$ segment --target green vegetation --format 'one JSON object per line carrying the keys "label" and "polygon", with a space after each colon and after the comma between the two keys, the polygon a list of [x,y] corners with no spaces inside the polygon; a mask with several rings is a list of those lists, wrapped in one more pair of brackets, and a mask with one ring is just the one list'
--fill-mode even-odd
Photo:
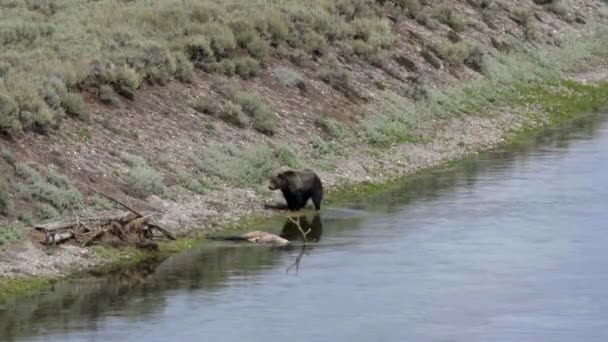
{"label": "green vegetation", "polygon": [[31,201],[35,201],[40,218],[47,219],[55,218],[68,211],[81,209],[82,196],[70,183],[68,178],[52,169],[48,169],[45,176],[41,176],[37,170],[26,164],[22,163],[16,163],[15,168],[18,179],[16,185],[17,191],[22,198]]}
{"label": "green vegetation", "polygon": [[9,214],[11,208],[11,204],[10,191],[8,183],[5,177],[0,177],[0,214],[1,216],[5,216]]}
{"label": "green vegetation", "polygon": [[[372,146],[386,147],[399,142],[418,140],[424,138],[413,134],[434,120],[458,115],[483,113],[484,108],[503,104],[507,105],[521,103],[521,99],[526,98],[528,89],[542,88],[559,81],[559,72],[569,70],[578,63],[591,60],[597,56],[608,56],[608,46],[605,41],[608,36],[608,28],[601,24],[588,24],[586,30],[565,36],[561,47],[549,45],[538,46],[532,49],[520,44],[521,52],[504,55],[484,57],[479,69],[486,77],[440,91],[435,90],[430,92],[428,98],[412,105],[409,101],[390,91],[385,92],[387,103],[384,113],[369,119],[364,123],[365,135]],[[452,61],[465,62],[466,48],[457,48],[445,49],[445,56],[455,56]]]}
{"label": "green vegetation", "polygon": [[291,87],[295,87],[302,88],[305,86],[305,82],[304,78],[302,74],[292,69],[287,67],[282,66],[274,69],[274,75],[280,83],[286,86]]}
{"label": "green vegetation", "polygon": [[201,113],[213,116],[217,116],[221,112],[221,108],[218,103],[209,97],[200,97],[195,100],[193,104],[193,108],[197,111]]}
{"label": "green vegetation", "polygon": [[302,164],[298,157],[298,148],[290,144],[284,144],[277,147],[275,151],[275,157],[280,164],[294,169],[301,168]]}
{"label": "green vegetation", "polygon": [[257,97],[250,95],[238,95],[233,99],[242,109],[245,114],[251,118],[253,128],[262,133],[268,135],[273,135],[275,130],[273,114],[270,108]]}
{"label": "green vegetation", "polygon": [[203,176],[212,181],[225,181],[234,186],[243,187],[247,188],[261,183],[270,175],[282,166],[294,167],[300,165],[297,155],[297,151],[287,146],[280,146],[274,149],[264,145],[258,145],[245,149],[240,149],[233,145],[217,144],[208,146],[200,156],[192,156],[192,160],[198,176]]}
{"label": "green vegetation", "polygon": [[4,277],[0,279],[0,303],[10,298],[14,298],[20,296],[42,289],[49,287],[53,282],[48,278],[42,277],[20,277],[8,278]]}
{"label": "green vegetation", "polygon": [[157,171],[150,167],[144,158],[126,153],[123,153],[122,158],[129,167],[129,169],[126,175],[126,182],[130,193],[138,197],[144,198],[153,194],[158,195],[163,194],[165,189],[162,175]]}
{"label": "green vegetation", "polygon": [[352,133],[347,126],[334,119],[330,118],[320,118],[315,121],[315,124],[323,130],[327,135],[333,139],[337,140],[341,140],[346,138],[352,136]]}
{"label": "green vegetation", "polygon": [[0,246],[11,243],[17,241],[21,240],[21,233],[19,227],[13,224],[9,224],[11,225],[0,225]]}
{"label": "green vegetation", "polygon": [[465,18],[453,12],[451,8],[447,6],[443,6],[438,9],[434,14],[434,16],[437,20],[443,24],[447,25],[455,31],[457,32],[461,32],[465,30],[467,25]]}
{"label": "green vegetation", "polygon": [[[305,4],[295,0],[266,2],[193,0],[145,1],[122,1],[55,0],[44,3],[37,1],[8,1],[0,4],[0,123],[0,131],[12,133],[27,129],[43,132],[55,126],[64,115],[68,114],[88,119],[77,93],[85,85],[98,87],[100,100],[109,104],[117,104],[116,94],[132,99],[136,90],[145,82],[164,84],[173,78],[188,82],[192,81],[194,66],[229,75],[235,73],[246,79],[253,78],[271,50],[305,51],[308,55],[324,55],[331,45],[352,51],[365,59],[371,59],[389,47],[392,37],[388,20],[382,15],[382,5],[371,0],[314,0]],[[247,55],[240,53],[244,47]]]}

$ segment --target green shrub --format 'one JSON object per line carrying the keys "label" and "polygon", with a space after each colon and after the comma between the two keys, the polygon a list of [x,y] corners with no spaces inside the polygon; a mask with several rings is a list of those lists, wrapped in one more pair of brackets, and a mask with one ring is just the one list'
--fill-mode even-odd
{"label": "green shrub", "polygon": [[11,224],[7,225],[4,225],[0,226],[0,246],[12,243],[13,242],[19,241],[22,237],[21,231],[20,230],[18,226]]}
{"label": "green shrub", "polygon": [[245,149],[240,149],[232,145],[220,144],[215,144],[207,147],[199,158],[192,158],[198,172],[206,176],[226,181],[235,186],[244,187],[253,187],[259,184],[281,166],[274,155],[274,151],[264,145],[258,145]]}
{"label": "green shrub", "polygon": [[184,53],[178,52],[175,57],[176,61],[176,78],[181,81],[190,83],[193,79],[194,75],[194,68],[192,63]]}
{"label": "green shrub", "polygon": [[122,161],[130,167],[141,166],[146,166],[147,162],[143,157],[136,155],[131,154],[127,152],[123,152],[120,156]]}
{"label": "green shrub", "polygon": [[19,109],[16,102],[12,98],[7,95],[0,92],[0,131],[11,134],[17,132],[21,130],[21,124],[19,120]]}
{"label": "green shrub", "polygon": [[37,203],[36,206],[36,214],[39,218],[43,220],[47,220],[59,218],[61,214],[56,208],[49,204],[44,202],[42,203]]}
{"label": "green shrub", "polygon": [[438,26],[438,22],[426,13],[421,13],[416,17],[416,21],[430,30],[436,30]]}
{"label": "green shrub", "polygon": [[519,24],[523,26],[526,26],[532,19],[532,15],[531,11],[527,8],[519,8],[512,9],[511,13],[513,20],[514,20]]}
{"label": "green shrub", "polygon": [[247,42],[245,45],[250,54],[257,59],[261,60],[265,59],[268,54],[270,50],[270,45],[267,41],[257,36]]}
{"label": "green shrub", "polygon": [[211,48],[216,56],[227,56],[229,50],[233,50],[236,46],[236,39],[232,31],[229,26],[216,22],[209,22],[204,26],[203,31],[203,35],[209,39]]}
{"label": "green shrub", "polygon": [[275,44],[286,41],[289,37],[290,33],[289,26],[286,20],[286,17],[280,13],[277,9],[272,9],[267,12],[265,17],[263,21],[265,23],[263,32],[264,31]]}
{"label": "green shrub", "polygon": [[443,24],[447,25],[455,31],[458,32],[464,31],[467,25],[466,21],[465,21],[464,17],[454,13],[451,8],[446,6],[442,6],[436,11],[434,15],[437,20]]}
{"label": "green shrub", "polygon": [[436,46],[435,50],[438,56],[447,62],[454,65],[462,65],[469,56],[471,51],[471,47],[467,43],[463,42],[452,43],[450,42],[446,42]]}
{"label": "green shrub", "polygon": [[120,102],[114,90],[111,86],[107,85],[104,85],[100,87],[98,91],[98,95],[100,99],[103,103],[115,106],[117,106]]}
{"label": "green shrub", "polygon": [[573,11],[572,4],[567,0],[556,0],[552,1],[547,5],[547,9],[560,17],[564,19],[568,19],[569,14]]}
{"label": "green shrub", "polygon": [[247,56],[242,56],[244,57],[239,57],[234,60],[235,68],[235,72],[244,79],[250,79],[256,75],[259,68],[259,62],[252,58]]}
{"label": "green shrub", "polygon": [[355,96],[353,97],[358,97],[358,94],[352,85],[349,75],[337,64],[337,61],[330,60],[323,68],[321,71],[320,77],[322,80],[333,88],[341,92],[348,97]]}
{"label": "green shrub", "polygon": [[214,52],[211,47],[209,40],[204,36],[198,35],[196,36],[189,37],[185,45],[187,54],[192,61],[196,63],[202,63],[211,62],[215,60]]}
{"label": "green shrub", "polygon": [[239,95],[234,100],[241,107],[243,112],[252,119],[252,127],[263,134],[270,135],[274,134],[274,121],[273,114],[270,108],[258,98],[252,95]]}
{"label": "green shrub", "polygon": [[233,83],[227,81],[227,80],[217,78],[211,85],[211,89],[227,99],[234,99],[238,94],[238,90]]}
{"label": "green shrub", "polygon": [[417,18],[420,13],[421,7],[421,6],[418,0],[397,0],[396,3],[400,6],[408,11],[408,15],[412,18]]}
{"label": "green shrub", "polygon": [[330,153],[331,150],[329,144],[326,142],[320,137],[316,135],[313,135],[310,140],[310,145],[312,146],[314,153],[313,151],[313,156],[320,158]]}
{"label": "green shrub", "polygon": [[33,168],[23,163],[16,163],[15,167],[17,175],[23,182],[17,183],[17,188],[21,196],[29,200],[35,200],[42,204],[51,206],[60,214],[69,210],[79,209],[82,202],[82,196],[69,182],[67,178],[51,169],[47,170],[47,176],[43,177]]}
{"label": "green shrub", "polygon": [[164,193],[163,177],[159,172],[145,165],[137,165],[137,166],[130,168],[126,176],[126,180],[130,193],[143,198],[154,194],[159,195]]}
{"label": "green shrub", "polygon": [[319,127],[328,135],[332,138],[340,140],[350,135],[349,129],[341,123],[336,120],[332,118],[323,118],[315,120],[315,124]]}
{"label": "green shrub", "polygon": [[259,35],[252,21],[247,18],[235,18],[228,23],[235,37],[237,45],[243,48],[246,48],[248,43],[256,39],[259,39]]}
{"label": "green shrub", "polygon": [[198,177],[194,175],[187,173],[183,173],[178,176],[179,184],[183,187],[197,194],[203,194],[209,186],[208,181],[203,177]]}
{"label": "green shrub", "polygon": [[275,149],[274,155],[280,165],[286,166],[294,169],[301,168],[302,164],[298,157],[298,152],[297,148],[293,145],[289,144],[282,144]]}
{"label": "green shrub", "polygon": [[219,62],[215,62],[210,64],[211,68],[214,72],[228,76],[231,76],[235,74],[236,68],[234,62],[230,60],[226,59],[223,60]]}
{"label": "green shrub", "polygon": [[304,87],[305,82],[304,78],[302,74],[288,67],[281,66],[274,69],[274,75],[277,80],[282,84],[289,87],[296,87],[300,88]]}
{"label": "green shrub", "polygon": [[70,93],[65,94],[62,100],[62,105],[65,110],[68,114],[76,116],[82,120],[87,121],[90,119],[90,115],[84,108],[84,102],[81,95],[77,93]]}
{"label": "green shrub", "polygon": [[228,102],[225,107],[223,112],[220,118],[224,121],[228,123],[237,127],[242,128],[246,127],[249,123],[249,119],[239,104],[236,104],[232,102]]}
{"label": "green shrub", "polygon": [[218,116],[221,112],[221,107],[212,99],[208,97],[200,97],[195,100],[193,104],[193,108],[197,111],[201,113],[213,116]]}
{"label": "green shrub", "polygon": [[7,181],[5,177],[1,177],[0,180],[0,215],[5,216],[9,214],[11,207],[11,202],[9,186]]}

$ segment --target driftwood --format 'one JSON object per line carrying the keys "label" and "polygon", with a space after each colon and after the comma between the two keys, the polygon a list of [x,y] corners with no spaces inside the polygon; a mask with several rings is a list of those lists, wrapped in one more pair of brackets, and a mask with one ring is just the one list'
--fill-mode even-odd
{"label": "driftwood", "polygon": [[56,244],[65,242],[69,240],[75,240],[83,247],[90,246],[96,243],[115,242],[134,245],[140,248],[151,250],[158,250],[158,244],[152,241],[154,229],[169,239],[173,240],[177,239],[170,231],[151,221],[151,217],[156,214],[145,215],[120,200],[96,190],[90,189],[94,192],[117,203],[128,211],[113,215],[94,217],[80,217],[74,212],[75,220],[55,222],[35,225],[35,229],[46,234],[43,244]]}

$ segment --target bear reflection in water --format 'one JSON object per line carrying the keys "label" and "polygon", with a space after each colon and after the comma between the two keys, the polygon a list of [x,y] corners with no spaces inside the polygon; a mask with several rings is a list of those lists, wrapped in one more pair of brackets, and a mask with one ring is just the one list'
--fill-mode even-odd
{"label": "bear reflection in water", "polygon": [[319,242],[323,231],[323,225],[319,214],[316,214],[310,223],[306,215],[294,217],[288,217],[280,234],[281,237],[290,241],[304,241],[302,233],[298,227],[298,223],[306,235],[306,242]]}

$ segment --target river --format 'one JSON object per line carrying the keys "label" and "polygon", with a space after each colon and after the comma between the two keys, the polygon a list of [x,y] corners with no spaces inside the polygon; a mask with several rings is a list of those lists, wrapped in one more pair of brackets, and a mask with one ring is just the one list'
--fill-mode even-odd
{"label": "river", "polygon": [[[3,304],[0,308],[0,341],[307,341],[608,341],[608,157],[608,114],[599,114],[532,137],[515,146],[501,148],[425,174],[407,178],[393,189],[324,209],[317,217],[311,213],[301,221],[314,245],[273,248],[231,243],[207,243],[157,263],[134,266],[103,276],[89,276],[56,284],[52,289]],[[263,229],[298,238],[296,227],[282,215],[268,220]]]}

